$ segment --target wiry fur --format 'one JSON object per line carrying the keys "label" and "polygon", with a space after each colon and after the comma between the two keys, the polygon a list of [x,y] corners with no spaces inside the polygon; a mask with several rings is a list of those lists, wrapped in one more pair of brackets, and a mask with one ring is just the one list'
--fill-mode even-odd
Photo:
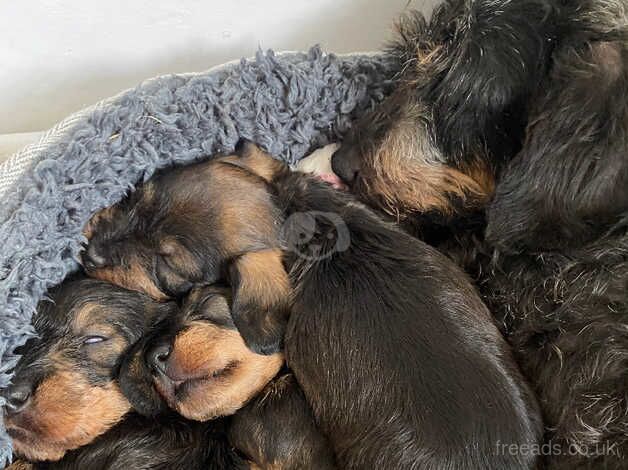
{"label": "wiry fur", "polygon": [[503,320],[523,369],[535,384],[546,417],[548,441],[574,451],[576,455],[552,455],[547,459],[551,468],[619,469],[628,467],[628,298],[626,291],[628,284],[628,37],[626,1],[579,2],[577,9],[569,3],[565,10],[568,31],[554,57],[552,69],[536,97],[523,149],[504,171],[497,187],[495,198],[488,210],[487,244],[496,254],[491,273],[483,282],[485,296],[496,315]]}
{"label": "wiry fur", "polygon": [[[524,14],[527,2],[475,2],[489,10],[480,16],[491,21],[498,5],[518,14],[503,17],[513,25],[474,23],[451,2],[438,12],[432,24],[444,21],[463,41],[451,41],[447,55],[454,57],[445,67],[449,79],[429,89],[403,89],[407,99],[396,98],[400,110],[418,101],[435,114],[416,121],[415,144],[404,143],[404,149],[435,146],[439,152],[407,153],[388,158],[389,168],[375,168],[381,161],[373,156],[379,153],[398,153],[389,140],[399,114],[376,110],[372,137],[366,119],[352,134],[366,141],[350,139],[337,155],[335,167],[359,172],[352,187],[364,200],[390,212],[381,202],[388,193],[416,195],[422,184],[408,179],[378,180],[374,175],[412,173],[429,161],[467,172],[461,162],[478,159],[486,161],[494,176],[495,194],[485,200],[487,231],[481,229],[478,199],[444,190],[443,195],[453,195],[454,203],[444,207],[419,205],[411,198],[398,205],[402,217],[422,235],[437,233],[432,241],[475,274],[484,297],[509,339],[526,376],[534,383],[546,420],[547,465],[553,469],[592,468],[619,469],[628,467],[628,404],[626,396],[628,348],[628,145],[628,3],[624,0],[561,0],[543,17]],[[517,49],[540,46],[535,28],[552,33],[545,37],[556,43],[554,50],[545,42],[538,57],[545,64],[532,61],[528,78],[517,73],[511,56],[502,54],[516,37]],[[404,60],[416,63],[408,51],[425,49],[431,29],[420,19],[401,28],[402,40],[396,51]],[[456,62],[471,51],[463,45],[482,50],[491,85],[484,88],[478,61]],[[429,68],[421,67],[415,82],[424,83],[433,79]],[[464,42],[479,37],[472,29],[483,24],[489,30],[480,42]],[[514,96],[512,111],[489,105]],[[492,137],[486,140],[486,123],[496,120]],[[479,153],[471,142],[484,142],[488,151]],[[483,90],[498,90],[489,101]],[[466,86],[468,99],[462,100],[459,91]],[[465,225],[465,220],[477,222],[470,231]],[[524,32],[522,36],[489,32]],[[433,61],[438,54],[419,53]],[[524,63],[534,55],[519,54]],[[455,208],[458,219],[449,216]],[[475,81],[466,81],[480,72]]]}
{"label": "wiry fur", "polygon": [[[486,204],[492,195],[493,180],[505,161],[519,150],[526,122],[528,98],[544,76],[557,30],[555,6],[550,0],[513,1],[509,0],[449,0],[437,8],[429,22],[418,13],[408,15],[398,22],[399,39],[388,49],[401,63],[398,89],[374,111],[365,115],[350,132],[332,159],[333,170],[351,185],[354,192],[402,220],[413,219],[419,214],[434,212],[450,221],[457,216],[466,217]],[[399,128],[407,128],[409,122],[414,131],[400,134]]]}

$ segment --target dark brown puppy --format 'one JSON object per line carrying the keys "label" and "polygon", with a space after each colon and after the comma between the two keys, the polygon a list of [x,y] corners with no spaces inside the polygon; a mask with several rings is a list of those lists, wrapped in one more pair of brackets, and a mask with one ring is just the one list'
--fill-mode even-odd
{"label": "dark brown puppy", "polygon": [[[229,306],[224,296],[219,294],[225,289],[208,288],[191,291],[178,315],[174,315],[135,345],[123,361],[119,379],[123,392],[131,401],[135,409],[146,415],[154,415],[167,408],[161,407],[162,397],[171,408],[187,418],[202,421],[232,415],[262,390],[278,373],[284,362],[283,354],[264,355],[256,354],[247,347],[233,323]],[[213,391],[207,394],[208,387]]]}
{"label": "dark brown puppy", "polygon": [[[220,247],[244,239],[228,222],[235,213],[242,219],[237,224],[246,239],[265,241],[249,248],[267,253],[269,247],[282,247],[295,295],[286,338],[287,360],[312,408],[316,421],[331,443],[340,468],[532,468],[536,463],[535,455],[499,453],[498,443],[535,444],[540,440],[540,424],[535,401],[521,377],[504,342],[465,276],[441,254],[382,220],[352,198],[302,174],[291,173],[288,168],[248,144],[240,157],[227,157],[162,174],[91,227],[93,248],[87,251],[86,265],[97,258],[90,271],[94,275],[133,271],[146,273],[144,278],[156,291],[165,292],[176,278],[179,286],[202,281],[203,267],[211,266],[215,275],[253,256],[257,263],[245,263],[246,269],[229,270],[234,284],[234,321],[237,327],[236,307],[261,305],[261,317],[249,314],[245,326],[256,325],[255,337],[265,344],[277,344],[276,329],[263,328],[265,324],[282,325],[286,319],[268,309],[267,279],[287,279],[284,269],[274,262],[266,266],[256,252],[233,252]],[[163,250],[163,240],[177,240],[177,250]],[[189,208],[194,217],[182,218],[182,207]],[[126,282],[126,275],[108,277],[117,282]],[[219,208],[232,207],[226,220]],[[123,260],[134,260],[135,266],[123,266]],[[168,263],[167,277],[161,265]]]}
{"label": "dark brown puppy", "polygon": [[292,375],[288,373],[277,375],[283,363],[283,355],[263,356],[252,353],[245,345],[232,320],[230,308],[230,289],[211,287],[191,291],[179,314],[165,322],[148,338],[135,346],[123,364],[120,375],[122,389],[136,409],[147,415],[154,415],[164,410],[163,401],[186,418],[203,421],[237,412],[232,418],[229,433],[232,444],[258,468],[295,470],[335,468],[329,444],[316,428],[310,408]]}
{"label": "dark brown puppy", "polygon": [[216,421],[208,423],[198,423],[186,421],[179,417],[173,416],[159,420],[149,419],[130,413],[124,421],[88,445],[67,453],[59,462],[42,462],[31,464],[30,469],[35,470],[160,470],[245,470],[252,467],[233,448],[227,438],[228,423]]}
{"label": "dark brown puppy", "polygon": [[[282,263],[277,221],[280,216],[272,201],[272,196],[264,185],[250,184],[250,192],[244,193],[230,182],[243,174],[236,166],[225,165],[215,168],[200,165],[194,167],[174,169],[160,176],[114,207],[98,214],[88,225],[85,232],[90,241],[83,257],[84,266],[89,275],[126,287],[143,292],[162,300],[185,293],[194,285],[208,285],[228,276],[237,293],[233,307],[233,319],[246,342],[254,351],[270,354],[279,352],[291,296],[288,277]],[[247,177],[253,182],[261,183],[260,177],[251,174]],[[211,192],[204,191],[207,186],[213,187]]]}
{"label": "dark brown puppy", "polygon": [[42,301],[33,319],[38,338],[31,340],[17,352],[23,355],[16,368],[12,384],[4,393],[6,399],[5,422],[17,455],[32,460],[58,460],[68,451],[87,444],[119,422],[130,409],[130,405],[115,382],[114,377],[123,354],[147,331],[152,323],[161,317],[173,314],[177,306],[169,302],[161,304],[142,294],[128,291],[106,283],[90,279],[77,279],[64,283],[50,292],[51,301]]}

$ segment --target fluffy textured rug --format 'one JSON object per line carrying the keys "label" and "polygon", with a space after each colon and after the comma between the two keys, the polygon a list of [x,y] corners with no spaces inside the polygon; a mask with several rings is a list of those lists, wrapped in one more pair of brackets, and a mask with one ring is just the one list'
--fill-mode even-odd
{"label": "fluffy textured rug", "polygon": [[[230,151],[241,136],[257,142],[275,156],[293,164],[310,150],[342,137],[355,118],[386,95],[396,70],[394,64],[377,55],[333,56],[314,48],[307,53],[274,54],[258,52],[256,59],[244,60],[199,74],[176,75],[157,78],[80,113],[61,123],[38,144],[18,154],[0,168],[0,335],[0,388],[6,387],[18,357],[12,352],[33,334],[30,324],[32,313],[47,290],[78,268],[76,260],[83,241],[81,229],[92,213],[119,200],[139,180],[149,178],[155,170],[171,165],[195,161],[217,153]],[[10,443],[0,422],[0,469],[11,458]]]}

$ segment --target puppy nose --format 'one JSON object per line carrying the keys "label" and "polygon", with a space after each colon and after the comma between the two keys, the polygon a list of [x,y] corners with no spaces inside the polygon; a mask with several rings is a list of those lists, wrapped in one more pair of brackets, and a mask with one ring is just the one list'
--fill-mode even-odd
{"label": "puppy nose", "polygon": [[357,152],[349,150],[350,151],[344,151],[342,147],[332,155],[331,163],[332,169],[336,175],[346,183],[351,184],[356,180],[361,168],[361,160]]}
{"label": "puppy nose", "polygon": [[6,409],[9,414],[17,414],[26,408],[30,401],[32,391],[32,387],[28,384],[16,384],[9,387],[5,396],[6,400]]}
{"label": "puppy nose", "polygon": [[153,370],[162,374],[166,373],[168,359],[171,353],[171,345],[163,343],[155,346],[148,351],[147,358],[149,364],[153,369]]}
{"label": "puppy nose", "polygon": [[104,267],[106,265],[106,261],[105,257],[99,254],[96,248],[93,244],[89,244],[87,248],[82,254],[82,263],[85,268],[90,269],[96,269]]}

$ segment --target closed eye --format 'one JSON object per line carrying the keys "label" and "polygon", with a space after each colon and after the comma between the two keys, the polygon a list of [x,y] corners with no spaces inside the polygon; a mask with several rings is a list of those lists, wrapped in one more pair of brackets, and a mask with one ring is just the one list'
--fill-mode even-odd
{"label": "closed eye", "polygon": [[88,336],[84,338],[83,343],[85,345],[91,345],[101,343],[108,340],[108,338],[101,336],[93,335],[95,336]]}

